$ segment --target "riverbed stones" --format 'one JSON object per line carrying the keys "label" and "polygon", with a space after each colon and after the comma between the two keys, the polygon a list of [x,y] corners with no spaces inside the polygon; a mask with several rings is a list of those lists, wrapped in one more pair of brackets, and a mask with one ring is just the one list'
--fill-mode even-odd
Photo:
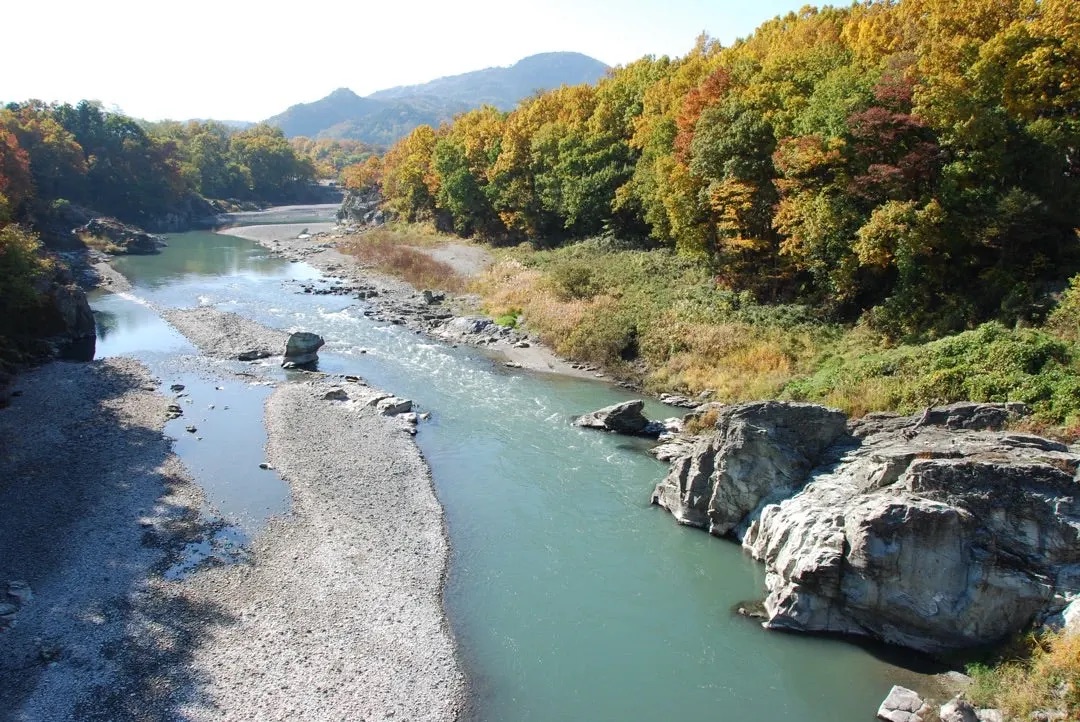
{"label": "riverbed stones", "polygon": [[672,406],[691,409],[697,408],[701,403],[701,401],[692,399],[682,395],[665,393],[660,395],[659,400],[661,403]]}
{"label": "riverbed stones", "polygon": [[955,697],[940,707],[939,714],[940,722],[981,722],[976,709],[971,705],[960,697]]}
{"label": "riverbed stones", "polygon": [[1080,592],[1080,498],[1075,481],[1080,459],[1062,444],[1039,437],[990,429],[1016,411],[1004,405],[966,404],[904,417],[876,413],[846,425],[841,414],[821,407],[771,402],[733,406],[721,412],[715,431],[699,439],[691,451],[673,461],[671,473],[657,488],[653,500],[672,511],[680,522],[739,538],[752,556],[766,564],[766,627],[858,634],[932,653],[969,648],[998,641],[1059,611]]}
{"label": "riverbed stones", "polygon": [[651,421],[641,412],[644,406],[643,400],[637,399],[605,407],[581,416],[574,422],[576,426],[630,435],[649,435]]}
{"label": "riverbed stones", "polygon": [[324,400],[343,401],[349,401],[349,395],[343,388],[335,387],[325,392],[322,397]]}
{"label": "riverbed stones", "polygon": [[384,416],[394,416],[410,412],[412,408],[412,400],[402,398],[395,396],[379,399],[375,405],[377,411]]}
{"label": "riverbed stones", "polygon": [[318,363],[318,351],[325,343],[324,339],[315,333],[307,332],[295,332],[288,337],[282,363],[284,368],[308,367]]}
{"label": "riverbed stones", "polygon": [[877,711],[877,718],[889,722],[923,722],[927,720],[932,708],[915,692],[899,685],[894,685]]}

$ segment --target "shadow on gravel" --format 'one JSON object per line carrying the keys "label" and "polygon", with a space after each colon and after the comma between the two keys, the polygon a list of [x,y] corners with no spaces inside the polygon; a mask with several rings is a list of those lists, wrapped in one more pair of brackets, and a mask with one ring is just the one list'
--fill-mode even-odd
{"label": "shadow on gravel", "polygon": [[155,403],[142,398],[134,422],[118,410],[120,396],[147,383],[141,375],[123,367],[131,362],[85,364],[54,363],[27,375],[16,384],[23,390],[0,415],[0,603],[11,603],[6,594],[8,580],[27,581],[34,597],[18,604],[11,626],[0,631],[0,720],[48,719],[149,720],[182,718],[178,708],[192,701],[199,682],[186,664],[213,626],[233,621],[215,606],[183,598],[180,585],[163,582],[156,574],[181,546],[201,531],[197,514],[172,493],[188,483],[169,474],[170,443],[157,428]]}
{"label": "shadow on gravel", "polygon": [[182,596],[174,589],[158,589],[139,602],[129,615],[137,619],[137,630],[103,652],[109,655],[115,655],[126,670],[117,684],[100,687],[74,710],[74,719],[107,722],[122,720],[158,721],[187,719],[184,708],[213,706],[199,691],[206,680],[191,664],[193,652],[204,643],[206,634],[212,626],[232,624],[234,619],[215,604],[195,602]]}

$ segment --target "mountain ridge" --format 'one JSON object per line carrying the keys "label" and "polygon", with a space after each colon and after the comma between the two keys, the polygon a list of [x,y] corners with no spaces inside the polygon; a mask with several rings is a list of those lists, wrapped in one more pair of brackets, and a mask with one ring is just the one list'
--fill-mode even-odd
{"label": "mountain ridge", "polygon": [[418,126],[425,124],[436,126],[471,108],[492,105],[501,110],[510,110],[521,100],[539,91],[561,86],[596,82],[610,67],[595,59],[577,52],[550,52],[529,56],[509,66],[488,68],[439,78],[417,85],[396,86],[361,97],[349,88],[338,88],[320,100],[296,104],[264,121],[280,128],[288,137],[303,136],[318,138],[355,139],[375,145],[388,146]]}

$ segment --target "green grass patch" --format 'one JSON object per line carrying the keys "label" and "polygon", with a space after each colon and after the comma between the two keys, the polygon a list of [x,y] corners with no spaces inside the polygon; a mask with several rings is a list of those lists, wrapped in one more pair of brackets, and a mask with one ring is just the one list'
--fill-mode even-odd
{"label": "green grass patch", "polygon": [[814,373],[787,383],[781,395],[789,399],[818,401],[849,410],[857,414],[875,410],[892,410],[909,413],[928,405],[964,400],[983,402],[1019,401],[1030,405],[1037,419],[1048,423],[1072,426],[1080,419],[1080,378],[1075,345],[1045,330],[1028,328],[1010,329],[994,322],[930,343],[883,349],[867,348],[865,337],[862,343],[827,350]]}

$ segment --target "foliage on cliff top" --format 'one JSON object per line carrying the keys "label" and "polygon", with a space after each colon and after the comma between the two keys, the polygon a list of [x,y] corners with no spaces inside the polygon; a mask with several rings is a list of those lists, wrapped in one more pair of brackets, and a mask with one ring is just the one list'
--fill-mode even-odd
{"label": "foliage on cliff top", "polygon": [[26,345],[27,335],[33,335],[36,312],[42,304],[42,288],[55,269],[53,262],[40,253],[40,242],[35,235],[16,225],[0,223],[0,302],[5,310],[0,316],[0,372],[9,364],[20,360],[21,349]]}

